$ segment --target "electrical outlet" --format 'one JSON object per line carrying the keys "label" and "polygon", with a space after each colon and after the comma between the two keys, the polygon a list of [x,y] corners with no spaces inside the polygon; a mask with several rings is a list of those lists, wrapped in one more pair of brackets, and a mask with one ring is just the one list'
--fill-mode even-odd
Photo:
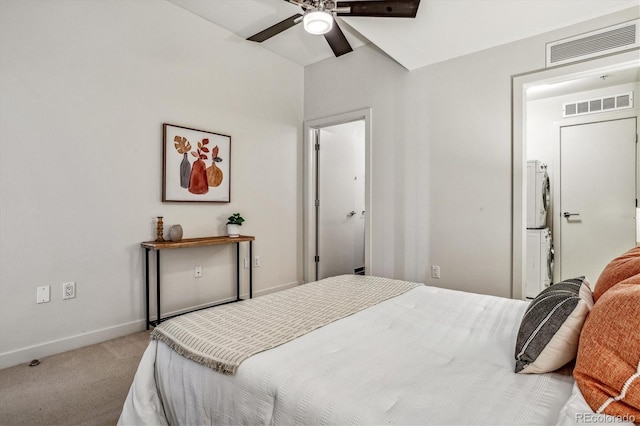
{"label": "electrical outlet", "polygon": [[244,269],[248,269],[250,266],[250,259],[248,258],[244,258]]}
{"label": "electrical outlet", "polygon": [[431,274],[432,278],[436,278],[437,279],[441,278],[440,270],[440,266],[434,265],[432,265],[431,272]]}
{"label": "electrical outlet", "polygon": [[194,278],[198,278],[202,277],[202,266],[200,265],[196,265],[194,268]]}
{"label": "electrical outlet", "polygon": [[74,282],[66,282],[62,284],[62,288],[63,292],[62,297],[63,300],[74,298],[76,297],[76,283]]}
{"label": "electrical outlet", "polygon": [[37,298],[36,303],[40,304],[41,303],[45,303],[50,302],[50,286],[43,286],[41,287],[37,287]]}
{"label": "electrical outlet", "polygon": [[256,267],[260,267],[261,263],[260,262],[260,256],[255,256],[254,259],[254,266]]}

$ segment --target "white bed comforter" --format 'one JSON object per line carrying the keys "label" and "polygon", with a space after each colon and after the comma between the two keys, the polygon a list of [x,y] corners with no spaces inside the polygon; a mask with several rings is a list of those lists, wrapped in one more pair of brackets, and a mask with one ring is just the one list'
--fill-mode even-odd
{"label": "white bed comforter", "polygon": [[223,375],[179,355],[160,342],[152,341],[142,359],[123,409],[119,425],[137,425],[272,424],[276,425],[419,424],[555,425],[560,411],[572,392],[573,378],[557,374],[523,375],[514,373],[514,347],[518,328],[527,302],[435,288],[426,286],[415,289],[321,328],[278,347],[255,355],[242,363],[235,376]]}

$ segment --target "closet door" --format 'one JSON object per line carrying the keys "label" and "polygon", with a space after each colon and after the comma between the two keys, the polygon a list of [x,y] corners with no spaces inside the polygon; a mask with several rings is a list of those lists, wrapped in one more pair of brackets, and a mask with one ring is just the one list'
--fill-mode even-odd
{"label": "closet door", "polygon": [[625,119],[562,127],[560,145],[560,208],[554,212],[560,215],[560,257],[561,279],[568,279],[582,275],[586,276],[593,286],[604,268],[610,260],[633,247],[636,243],[636,118]]}

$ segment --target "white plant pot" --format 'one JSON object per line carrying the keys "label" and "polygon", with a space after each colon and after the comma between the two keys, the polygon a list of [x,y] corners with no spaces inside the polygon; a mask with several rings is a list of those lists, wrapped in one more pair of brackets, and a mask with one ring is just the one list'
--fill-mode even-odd
{"label": "white plant pot", "polygon": [[240,234],[240,225],[234,224],[227,224],[227,232],[229,237],[238,237]]}

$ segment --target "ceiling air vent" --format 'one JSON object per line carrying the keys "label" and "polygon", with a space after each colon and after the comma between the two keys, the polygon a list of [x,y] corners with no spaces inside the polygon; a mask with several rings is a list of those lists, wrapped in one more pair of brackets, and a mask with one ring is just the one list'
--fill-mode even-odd
{"label": "ceiling air vent", "polygon": [[603,112],[609,112],[609,111],[633,108],[633,92],[629,92],[621,94],[605,96],[600,98],[578,101],[563,104],[563,117],[570,117],[587,114]]}
{"label": "ceiling air vent", "polygon": [[628,22],[557,41],[546,44],[546,66],[548,67],[573,62],[624,50],[640,46],[640,19],[636,19]]}

